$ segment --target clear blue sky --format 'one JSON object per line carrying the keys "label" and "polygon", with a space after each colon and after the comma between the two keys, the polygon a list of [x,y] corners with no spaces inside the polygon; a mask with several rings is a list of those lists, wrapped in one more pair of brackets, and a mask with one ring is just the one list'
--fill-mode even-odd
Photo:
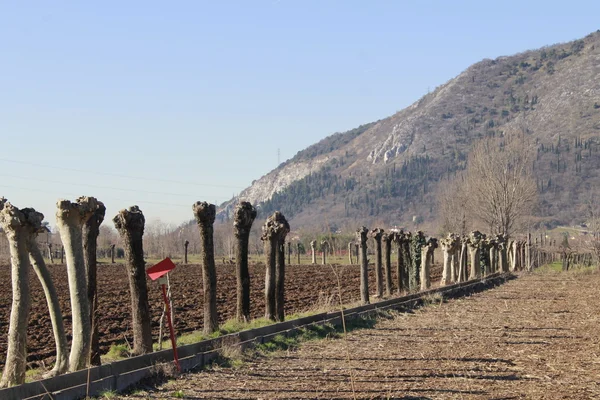
{"label": "clear blue sky", "polygon": [[600,28],[600,1],[314,1],[302,0],[216,1],[142,1],[97,2],[83,1],[0,1],[0,192],[18,207],[36,207],[53,226],[57,198],[73,199],[80,194],[93,195],[106,203],[108,220],[120,209],[138,203],[149,221],[156,218],[175,223],[192,218],[191,205],[195,200],[223,202],[277,165],[277,149],[281,148],[281,162],[327,135],[393,114],[478,61],[579,38]]}

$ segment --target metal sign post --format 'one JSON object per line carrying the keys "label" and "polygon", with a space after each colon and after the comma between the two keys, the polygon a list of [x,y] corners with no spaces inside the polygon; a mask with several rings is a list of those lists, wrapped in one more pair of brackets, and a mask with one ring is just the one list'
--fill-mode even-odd
{"label": "metal sign post", "polygon": [[[170,305],[168,300],[166,288],[167,280],[166,275],[177,266],[168,258],[167,258],[147,270],[147,273],[151,280],[158,280],[158,283],[161,284],[163,297],[165,303],[167,319],[170,332],[170,337],[173,351],[174,361],[178,371],[181,371],[179,363],[176,342],[174,331],[171,318]],[[162,341],[162,338],[158,339]]]}

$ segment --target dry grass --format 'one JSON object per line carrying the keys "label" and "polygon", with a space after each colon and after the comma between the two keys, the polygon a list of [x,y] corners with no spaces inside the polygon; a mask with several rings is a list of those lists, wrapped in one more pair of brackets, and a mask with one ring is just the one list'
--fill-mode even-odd
{"label": "dry grass", "polygon": [[150,392],[127,398],[165,398],[178,389],[193,398],[353,398],[350,377],[354,377],[356,398],[396,398],[475,399],[506,398],[583,399],[600,397],[600,389],[597,384],[600,344],[598,329],[600,305],[596,300],[600,274],[593,272],[574,272],[565,274],[529,274],[497,288],[465,298],[449,301],[440,306],[420,308],[411,313],[391,313],[369,329],[358,329],[347,333],[347,340],[312,340],[266,357],[257,357],[247,361],[239,368],[224,368],[208,373],[192,374],[157,388],[157,392]]}

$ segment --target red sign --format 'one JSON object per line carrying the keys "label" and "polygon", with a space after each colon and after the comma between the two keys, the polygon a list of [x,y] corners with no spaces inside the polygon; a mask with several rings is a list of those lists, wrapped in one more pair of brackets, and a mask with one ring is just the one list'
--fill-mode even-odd
{"label": "red sign", "polygon": [[[161,285],[163,297],[166,308],[166,314],[170,332],[170,335],[174,358],[175,364],[179,372],[180,368],[178,357],[176,341],[172,322],[169,301],[166,289],[166,278],[162,281],[158,281]],[[177,266],[168,258],[166,258],[146,271],[151,280],[157,280],[175,268]]]}
{"label": "red sign", "polygon": [[151,280],[155,280],[161,277],[169,272],[175,268],[176,266],[171,260],[170,258],[166,258],[155,265],[151,267],[146,271]]}

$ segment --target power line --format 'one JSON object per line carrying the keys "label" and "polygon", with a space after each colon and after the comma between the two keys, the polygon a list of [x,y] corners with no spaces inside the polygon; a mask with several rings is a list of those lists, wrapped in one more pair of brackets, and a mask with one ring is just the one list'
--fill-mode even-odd
{"label": "power line", "polygon": [[43,168],[48,168],[60,170],[100,175],[124,178],[128,179],[141,180],[160,182],[173,183],[185,185],[203,186],[223,188],[244,189],[243,187],[228,185],[207,184],[203,183],[189,182],[156,178],[151,178],[121,174],[78,169],[74,168],[59,167],[55,166],[15,160],[0,158],[0,161],[33,166]]}
{"label": "power line", "polygon": [[[129,200],[108,196],[109,199],[130,203],[143,204],[148,204],[163,205],[167,206],[191,208],[191,204],[186,205],[151,201],[145,200]],[[53,194],[58,193],[63,196],[79,197],[82,194],[67,193],[60,191],[51,191],[36,189],[27,188],[8,185],[0,184],[0,187],[22,190],[38,192],[48,194]]]}
{"label": "power line", "polygon": [[[78,183],[58,181],[38,178],[25,177],[7,174],[0,174],[0,176],[18,179],[27,180],[33,180],[41,182],[57,184],[66,185],[81,186],[100,189],[104,189],[124,191],[149,194],[170,195],[180,197],[209,197],[207,196],[202,196],[187,194],[183,194],[167,192],[162,192],[150,191],[138,189],[133,189],[119,188],[107,186],[93,185],[82,183]],[[217,196],[215,197],[226,200],[231,197]]]}

